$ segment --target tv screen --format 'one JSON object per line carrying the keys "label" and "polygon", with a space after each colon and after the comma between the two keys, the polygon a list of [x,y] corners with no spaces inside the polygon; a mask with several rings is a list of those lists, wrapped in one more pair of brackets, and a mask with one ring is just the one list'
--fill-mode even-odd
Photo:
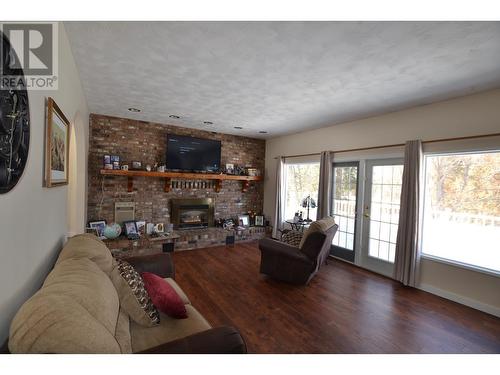
{"label": "tv screen", "polygon": [[213,172],[218,172],[220,168],[221,150],[221,142],[214,140],[167,134],[167,149],[166,166],[168,170],[192,171]]}

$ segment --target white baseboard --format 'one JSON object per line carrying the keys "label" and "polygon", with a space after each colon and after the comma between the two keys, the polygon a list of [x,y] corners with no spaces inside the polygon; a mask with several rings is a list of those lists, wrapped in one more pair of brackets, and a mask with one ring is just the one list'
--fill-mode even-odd
{"label": "white baseboard", "polygon": [[453,301],[470,307],[490,314],[495,316],[500,317],[500,308],[487,304],[447,291],[443,290],[427,284],[420,284],[417,288],[422,290]]}
{"label": "white baseboard", "polygon": [[67,232],[66,236],[66,240],[67,240],[72,237],[80,233],[72,232]]}

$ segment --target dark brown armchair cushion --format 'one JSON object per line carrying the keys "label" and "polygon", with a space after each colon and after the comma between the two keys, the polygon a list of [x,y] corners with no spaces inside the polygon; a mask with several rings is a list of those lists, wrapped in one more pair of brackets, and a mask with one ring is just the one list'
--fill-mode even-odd
{"label": "dark brown armchair cushion", "polygon": [[310,259],[315,259],[318,255],[322,249],[326,236],[326,235],[320,232],[314,232],[309,234],[306,239],[301,249],[301,252],[306,255]]}

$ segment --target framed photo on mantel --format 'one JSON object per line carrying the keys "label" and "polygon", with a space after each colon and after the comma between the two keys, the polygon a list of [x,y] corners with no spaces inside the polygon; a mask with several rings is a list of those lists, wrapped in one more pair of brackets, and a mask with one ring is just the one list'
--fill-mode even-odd
{"label": "framed photo on mantel", "polygon": [[69,169],[69,153],[70,131],[70,123],[53,99],[49,97],[47,104],[47,120],[46,129],[45,152],[45,187],[54,187],[68,184]]}

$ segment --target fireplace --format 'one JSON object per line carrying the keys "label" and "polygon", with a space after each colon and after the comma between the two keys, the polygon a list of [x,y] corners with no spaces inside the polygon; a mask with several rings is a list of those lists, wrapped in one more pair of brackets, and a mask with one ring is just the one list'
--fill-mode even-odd
{"label": "fireplace", "polygon": [[212,198],[196,198],[192,199],[172,199],[171,203],[172,207],[171,212],[171,220],[175,229],[195,229],[211,227],[214,225],[214,204]]}

